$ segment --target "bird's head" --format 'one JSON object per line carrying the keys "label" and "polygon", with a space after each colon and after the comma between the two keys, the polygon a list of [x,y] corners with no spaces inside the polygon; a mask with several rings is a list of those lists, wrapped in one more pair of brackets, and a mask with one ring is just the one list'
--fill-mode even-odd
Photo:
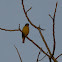
{"label": "bird's head", "polygon": [[25,26],[29,26],[28,22],[27,24],[26,22]]}

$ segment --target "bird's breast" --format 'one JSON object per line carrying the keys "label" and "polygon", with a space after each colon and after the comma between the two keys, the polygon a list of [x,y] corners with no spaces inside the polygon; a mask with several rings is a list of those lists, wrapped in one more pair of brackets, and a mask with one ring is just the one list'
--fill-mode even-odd
{"label": "bird's breast", "polygon": [[29,32],[29,27],[27,27],[25,26],[22,31],[23,32],[25,36],[27,36]]}

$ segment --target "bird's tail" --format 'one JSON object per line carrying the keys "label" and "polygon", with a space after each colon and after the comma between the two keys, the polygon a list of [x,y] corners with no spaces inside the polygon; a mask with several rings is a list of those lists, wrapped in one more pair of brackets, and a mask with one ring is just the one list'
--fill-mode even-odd
{"label": "bird's tail", "polygon": [[22,37],[22,43],[25,43],[25,37]]}

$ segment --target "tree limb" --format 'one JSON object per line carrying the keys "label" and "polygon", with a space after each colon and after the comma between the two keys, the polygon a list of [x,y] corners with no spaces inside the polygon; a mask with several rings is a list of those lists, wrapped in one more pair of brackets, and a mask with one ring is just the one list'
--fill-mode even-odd
{"label": "tree limb", "polygon": [[51,57],[53,57],[55,50],[56,43],[55,38],[55,19],[56,11],[58,3],[59,2],[56,2],[56,6],[53,18],[49,13],[49,15],[53,21],[53,42],[54,42],[52,55]]}

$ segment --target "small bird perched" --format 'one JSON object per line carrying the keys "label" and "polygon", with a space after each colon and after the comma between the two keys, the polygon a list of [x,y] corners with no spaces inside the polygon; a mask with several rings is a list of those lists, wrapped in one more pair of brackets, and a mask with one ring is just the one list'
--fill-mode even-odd
{"label": "small bird perched", "polygon": [[26,42],[25,41],[25,37],[29,34],[29,25],[30,24],[26,23],[22,30],[22,43]]}

